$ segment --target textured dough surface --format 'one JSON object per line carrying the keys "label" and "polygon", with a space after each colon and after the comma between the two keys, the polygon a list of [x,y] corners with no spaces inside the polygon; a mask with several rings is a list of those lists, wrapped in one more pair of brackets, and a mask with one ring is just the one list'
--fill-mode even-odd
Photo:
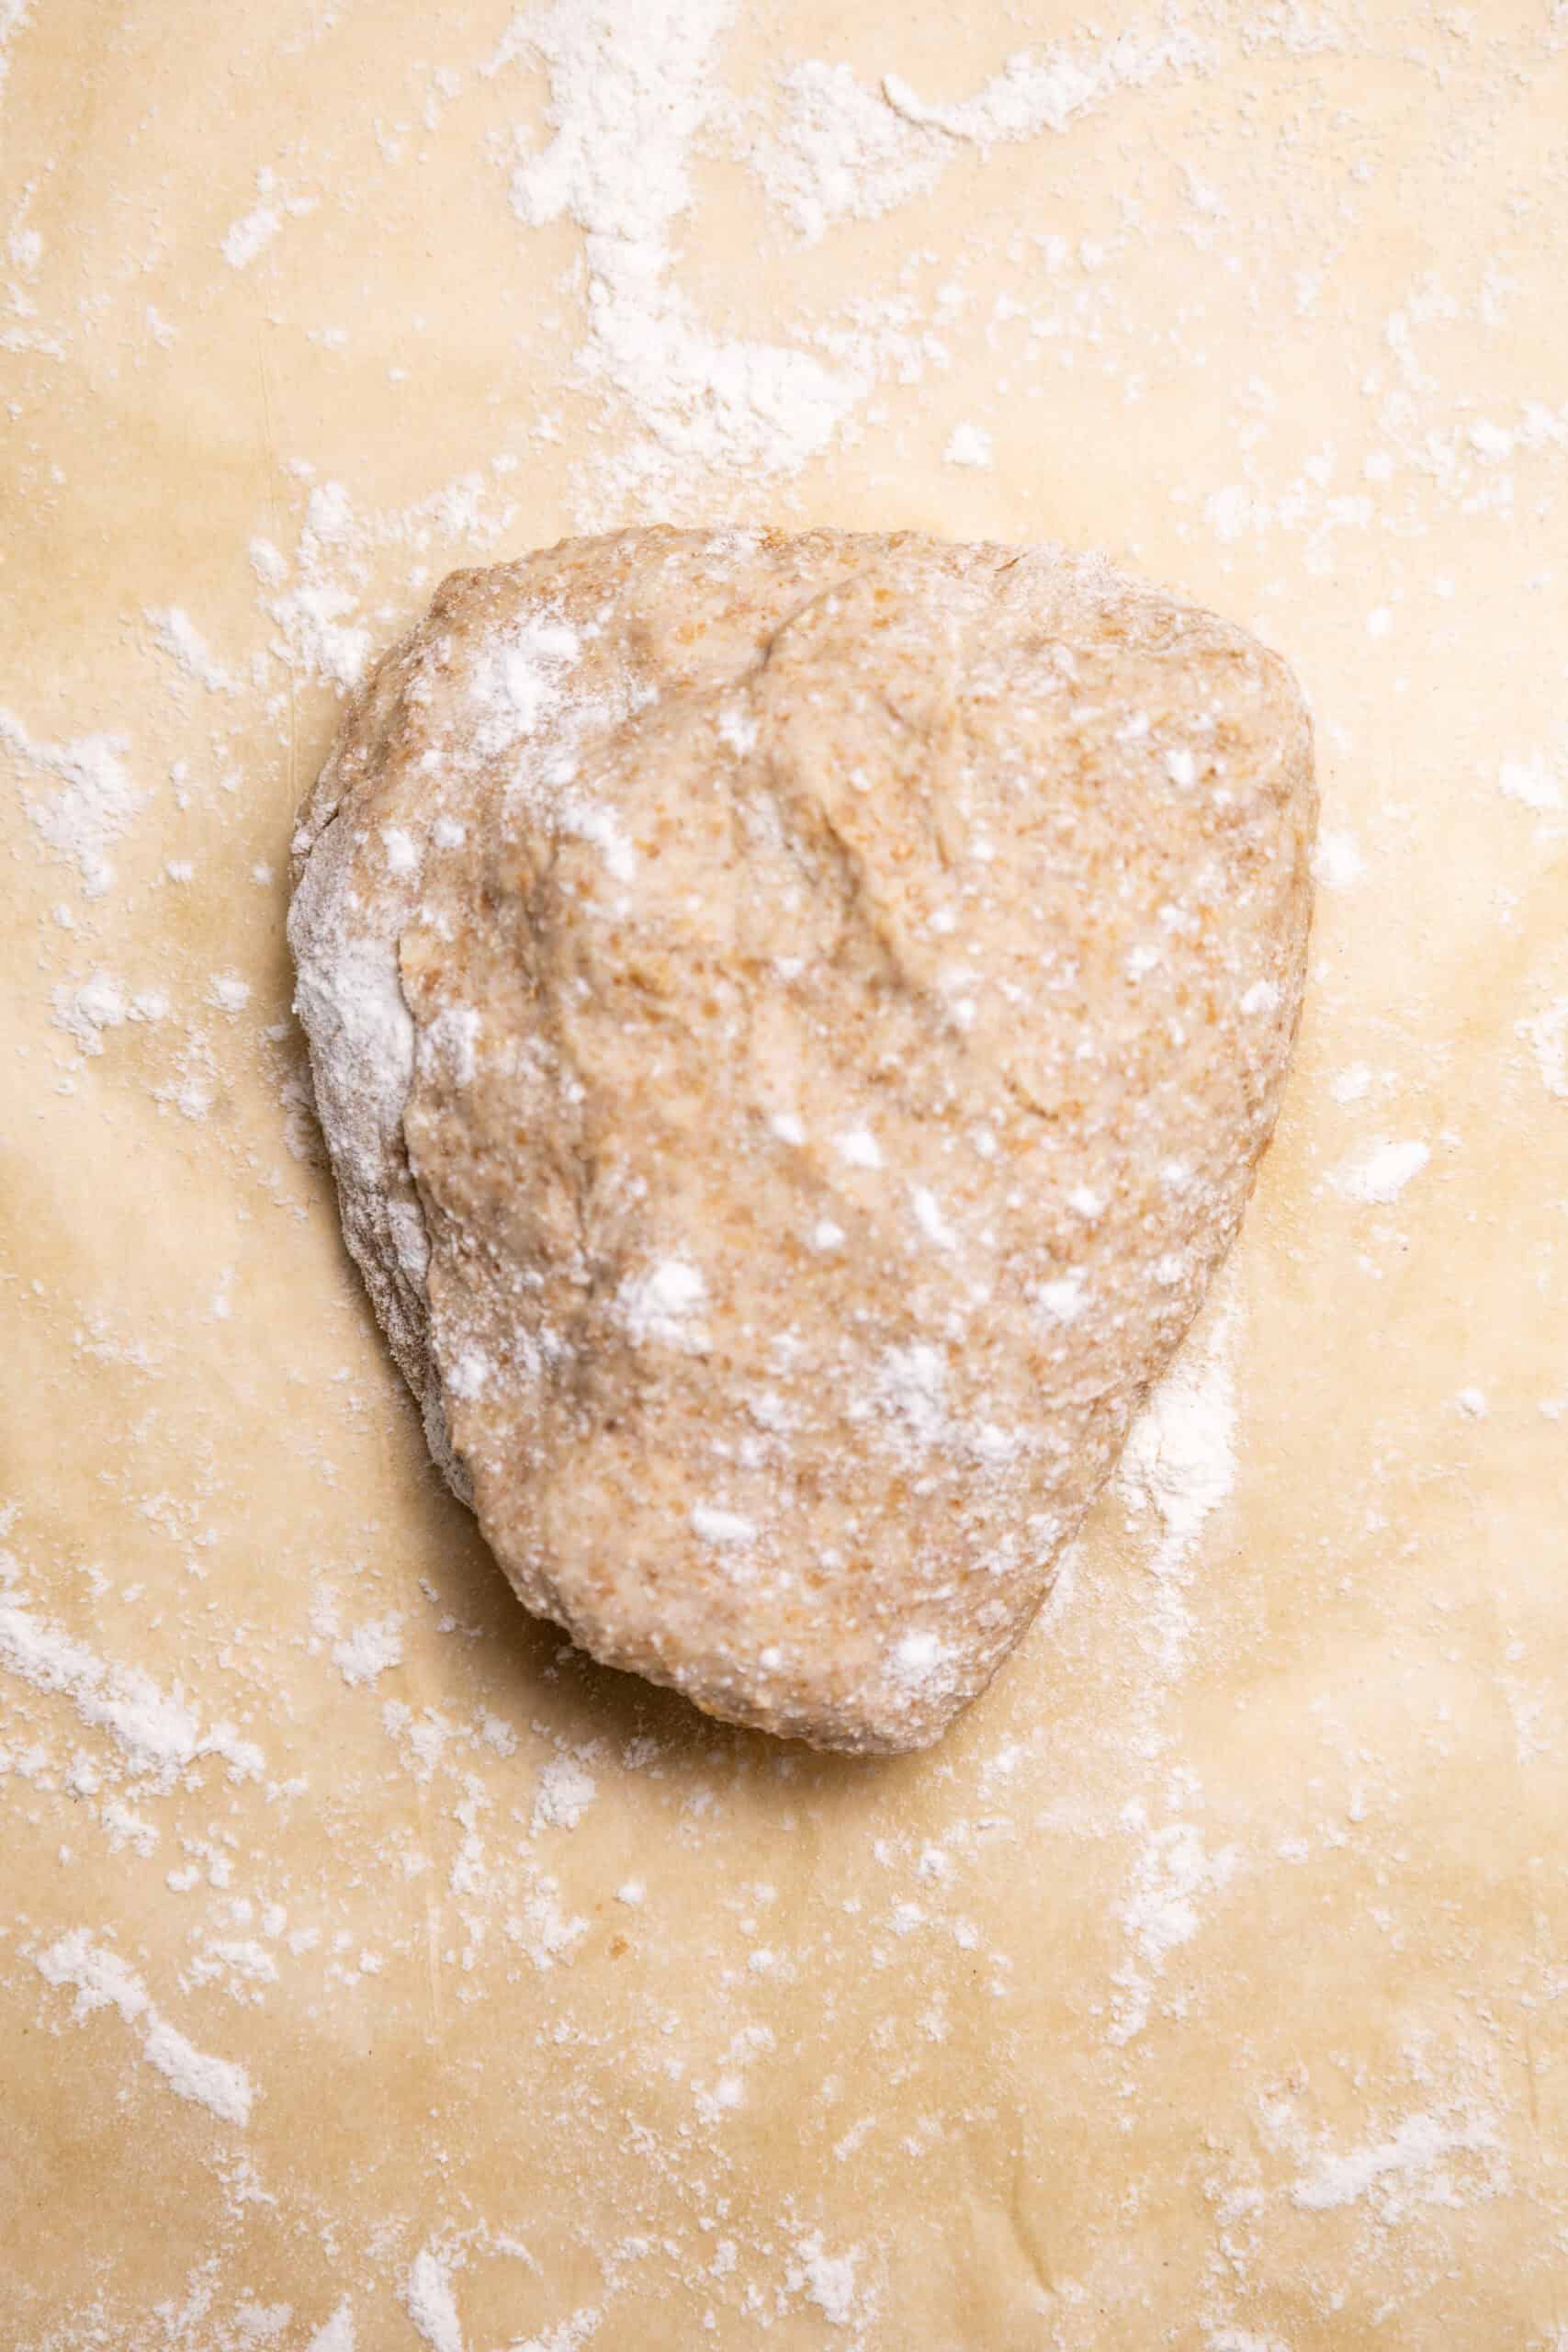
{"label": "textured dough surface", "polygon": [[1241,631],[1080,558],[903,536],[651,531],[569,542],[511,565],[454,575],[354,708],[300,824],[291,933],[317,1089],[351,1243],[442,1460],[523,1599],[604,1660],[676,1686],[712,1713],[833,1747],[897,1750],[931,1743],[1015,1644],[1234,1235],[1273,1124],[1302,996],[1314,798],[1305,709],[1284,665]]}

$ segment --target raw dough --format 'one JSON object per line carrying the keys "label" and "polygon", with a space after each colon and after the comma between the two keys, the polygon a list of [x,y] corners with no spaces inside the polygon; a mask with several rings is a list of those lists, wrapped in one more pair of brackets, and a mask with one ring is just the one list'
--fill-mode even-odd
{"label": "raw dough", "polygon": [[455,573],[356,701],[301,820],[289,937],[346,1234],[441,1461],[524,1600],[604,1660],[676,1686],[712,1713],[848,1750],[903,1750],[932,1742],[1014,1645],[1234,1235],[1273,1124],[1302,996],[1314,804],[1308,718],[1285,665],[1240,630],[1062,551],[820,531],[804,536],[648,529],[571,542],[495,570]]}

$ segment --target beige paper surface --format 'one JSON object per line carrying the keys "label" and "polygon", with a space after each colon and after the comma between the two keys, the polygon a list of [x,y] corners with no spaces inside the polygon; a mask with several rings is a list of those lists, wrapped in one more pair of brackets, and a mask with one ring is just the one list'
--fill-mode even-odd
{"label": "beige paper surface", "polygon": [[[55,3],[1,12],[0,813],[7,842],[4,1063],[6,1582],[1,1586],[0,2338],[28,2351],[863,2346],[866,2350],[1558,2346],[1568,2340],[1563,1791],[1568,1404],[1568,14],[1558,0],[1194,6],[1181,21],[1049,6],[608,5],[439,9]],[[1285,1119],[1236,1256],[1121,1490],[1102,1500],[1043,1617],[995,1688],[935,1754],[883,1765],[825,1759],[711,1725],[528,1622],[434,1473],[344,1251],[304,1103],[281,922],[290,816],[333,732],[342,680],[414,614],[445,568],[647,515],[802,521],[1097,544],[1259,629],[1294,662],[1317,711],[1325,826],[1312,997]]]}

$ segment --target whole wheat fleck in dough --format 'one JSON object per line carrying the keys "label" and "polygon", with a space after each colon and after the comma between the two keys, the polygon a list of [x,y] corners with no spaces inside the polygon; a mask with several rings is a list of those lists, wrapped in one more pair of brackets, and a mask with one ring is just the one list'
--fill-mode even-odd
{"label": "whole wheat fleck in dough", "polygon": [[1275,1117],[1302,996],[1314,804],[1308,718],[1285,665],[1236,628],[1062,551],[853,534],[648,531],[572,541],[494,570],[456,573],[362,693],[301,818],[289,938],[346,1235],[442,1464],[523,1598],[604,1660],[676,1686],[713,1713],[846,1750],[925,1746],[988,1681],[1046,1593],[1055,1559],[1111,1469],[1134,1410],[1177,1346],[1235,1230]]}

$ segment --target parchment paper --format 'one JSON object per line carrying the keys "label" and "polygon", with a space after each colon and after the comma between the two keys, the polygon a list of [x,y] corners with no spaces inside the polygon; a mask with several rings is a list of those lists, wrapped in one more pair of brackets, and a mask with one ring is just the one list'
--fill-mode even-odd
{"label": "parchment paper", "polygon": [[[560,58],[590,18],[637,51],[660,9],[568,0],[508,45],[505,6],[16,3],[1,11],[0,809],[6,835],[4,1073],[6,1584],[0,1588],[0,2338],[28,2352],[865,2346],[867,2352],[1560,2346],[1568,2342],[1564,1891],[1568,675],[1568,13],[1558,0],[1192,6],[1181,21],[1043,5],[691,6],[696,111],[656,294],[615,289],[637,237],[593,221],[592,142],[557,218],[509,175],[586,112]],[[1239,1249],[1134,1478],[1105,1498],[1016,1661],[941,1748],[895,1764],[833,1761],[731,1732],[586,1661],[525,1616],[434,1475],[344,1250],[311,1130],[282,933],[288,834],[356,661],[390,639],[448,566],[657,514],[1092,543],[1258,628],[1294,662],[1317,711],[1325,826],[1311,1004],[1285,1117]],[[673,401],[694,350],[725,355],[681,432],[647,349],[615,361],[609,330],[664,318]],[[852,389],[804,458],[803,385],[740,346],[799,352]],[[813,119],[829,139],[788,179],[778,141]],[[648,167],[667,196],[675,85]]]}

